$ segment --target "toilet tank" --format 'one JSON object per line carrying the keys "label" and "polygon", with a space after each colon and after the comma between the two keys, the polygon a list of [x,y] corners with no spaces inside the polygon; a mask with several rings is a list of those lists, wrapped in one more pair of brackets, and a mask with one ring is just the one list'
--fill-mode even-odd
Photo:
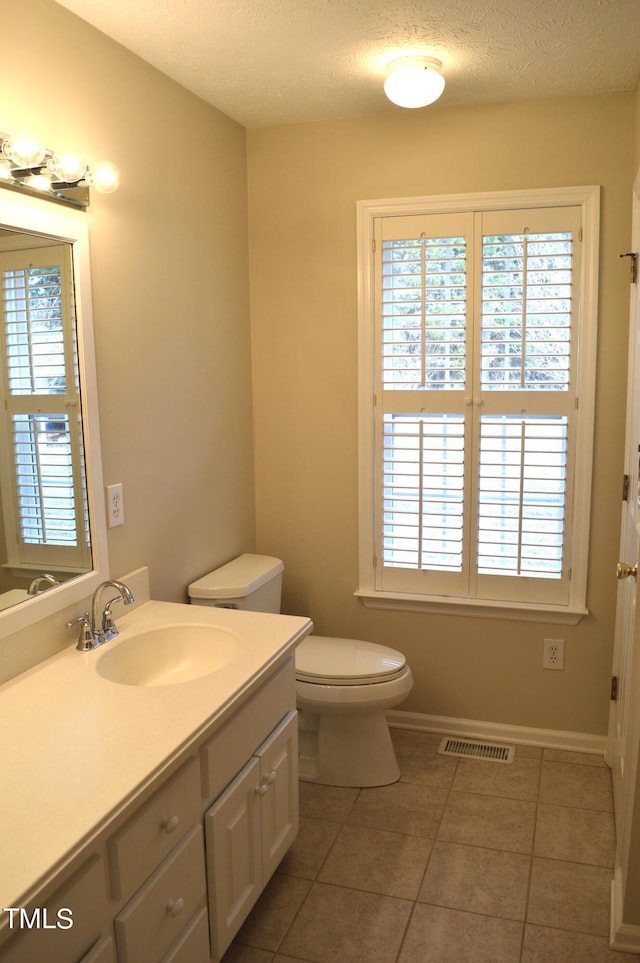
{"label": "toilet tank", "polygon": [[283,564],[281,560],[273,557],[253,554],[244,554],[206,575],[188,586],[188,592],[191,604],[243,609],[254,611],[278,613],[280,610]]}

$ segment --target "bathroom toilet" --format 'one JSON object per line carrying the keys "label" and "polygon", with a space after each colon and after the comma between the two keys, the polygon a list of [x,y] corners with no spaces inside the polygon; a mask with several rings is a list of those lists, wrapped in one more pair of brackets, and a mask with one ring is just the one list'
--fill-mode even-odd
{"label": "bathroom toilet", "polygon": [[[297,707],[299,711],[299,774],[301,780],[336,786],[359,787],[381,786],[398,781],[400,774],[385,715],[386,711],[404,700],[413,686],[412,673],[402,653],[382,645],[357,640],[310,635],[299,644],[295,653]],[[188,590],[191,603],[277,613],[280,609],[283,564],[280,559],[246,553],[191,584]]]}

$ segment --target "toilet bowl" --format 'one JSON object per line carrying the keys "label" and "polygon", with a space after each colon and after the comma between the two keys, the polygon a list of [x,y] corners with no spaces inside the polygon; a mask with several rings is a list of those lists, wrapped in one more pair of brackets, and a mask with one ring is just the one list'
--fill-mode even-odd
{"label": "toilet bowl", "polygon": [[296,648],[296,696],[299,713],[299,775],[302,780],[336,786],[357,787],[381,786],[398,781],[400,774],[385,715],[386,711],[404,700],[414,686],[411,672],[402,653],[385,646],[358,640],[310,635]]}
{"label": "toilet bowl", "polygon": [[[387,646],[360,640],[311,635],[301,641],[295,651],[296,699],[299,716],[299,776],[301,780],[335,786],[354,787],[381,786],[398,781],[400,774],[385,715],[386,711],[402,702],[413,688],[413,677],[403,654]],[[191,603],[279,613],[283,562],[272,557],[244,554],[191,584],[188,591]]]}

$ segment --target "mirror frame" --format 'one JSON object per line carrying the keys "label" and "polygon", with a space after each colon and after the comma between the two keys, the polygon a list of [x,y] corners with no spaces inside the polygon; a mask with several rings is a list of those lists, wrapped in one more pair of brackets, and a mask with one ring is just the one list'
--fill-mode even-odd
{"label": "mirror frame", "polygon": [[85,213],[69,208],[52,208],[51,203],[26,196],[17,197],[14,192],[7,198],[0,189],[0,227],[61,241],[71,244],[74,276],[78,361],[89,520],[91,537],[92,569],[0,612],[0,639],[58,612],[91,595],[100,583],[109,577],[106,522],[103,487],[93,325],[89,247],[89,232]]}

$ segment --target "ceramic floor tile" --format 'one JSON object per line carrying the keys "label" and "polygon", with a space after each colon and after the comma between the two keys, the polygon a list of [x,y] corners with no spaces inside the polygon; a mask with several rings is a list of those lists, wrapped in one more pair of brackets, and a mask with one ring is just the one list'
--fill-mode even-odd
{"label": "ceramic floor tile", "polygon": [[543,759],[546,761],[574,763],[578,765],[593,766],[608,769],[603,754],[584,753],[573,751],[545,748],[543,751]]}
{"label": "ceramic floor tile", "polygon": [[546,804],[604,811],[613,811],[613,802],[610,773],[607,768],[570,763],[555,762],[543,760],[542,765],[539,801]]}
{"label": "ceramic floor tile", "polygon": [[446,907],[517,920],[524,920],[525,916],[531,859],[528,855],[519,854],[442,842],[435,843],[418,900]]}
{"label": "ceramic floor tile", "polygon": [[276,951],[295,916],[308,893],[312,884],[308,880],[277,874],[272,878],[236,937],[236,943],[266,950]]}
{"label": "ceramic floor tile", "polygon": [[613,867],[614,862],[616,839],[613,813],[544,805],[539,804],[534,845],[534,855],[607,867]]}
{"label": "ceramic floor tile", "polygon": [[319,876],[320,881],[386,895],[410,899],[416,898],[433,843],[431,839],[349,825],[343,828]]}
{"label": "ceramic floor tile", "polygon": [[536,806],[534,802],[457,792],[452,792],[445,808],[438,834],[440,840],[513,852],[528,853],[532,851]]}
{"label": "ceramic floor tile", "polygon": [[416,904],[397,963],[519,963],[523,923],[422,904]]}
{"label": "ceramic floor tile", "polygon": [[317,878],[319,872],[326,858],[340,831],[341,823],[301,816],[298,835],[291,848],[280,863],[279,872],[293,876],[297,876],[313,880]]}
{"label": "ceramic floor tile", "polygon": [[387,963],[395,963],[401,942],[413,904],[409,901],[319,883],[315,883],[280,948],[281,954],[316,963]]}
{"label": "ceramic floor tile", "polygon": [[543,755],[542,747],[526,745],[516,745],[515,750],[515,760],[524,758],[541,760]]}
{"label": "ceramic floor tile", "polygon": [[299,786],[299,802],[301,815],[335,821],[343,822],[351,809],[361,790],[355,788],[333,787],[300,781]]}
{"label": "ceramic floor tile", "polygon": [[401,773],[401,781],[446,788],[451,787],[459,759],[439,754],[438,749],[441,739],[440,735],[427,741],[424,733],[397,729],[391,731],[392,739]]}
{"label": "ceramic floor tile", "polygon": [[222,958],[221,963],[273,963],[274,959],[274,953],[253,947],[233,943],[229,948]]}
{"label": "ceramic floor tile", "polygon": [[402,782],[398,782],[389,786],[362,790],[347,819],[348,823],[372,828],[387,829],[391,827],[409,835],[434,837],[448,796],[447,790]]}
{"label": "ceramic floor tile", "polygon": [[640,963],[640,955],[617,952],[610,949],[606,938],[528,925],[526,925],[522,957],[522,963]]}
{"label": "ceramic floor tile", "polygon": [[607,937],[609,930],[609,900],[611,881],[611,870],[599,867],[583,865],[576,863],[534,857],[533,861],[527,918],[528,922],[545,926]]}
{"label": "ceramic floor tile", "polygon": [[540,758],[524,756],[517,751],[515,760],[509,764],[505,764],[473,759],[461,759],[453,783],[453,788],[460,791],[479,793],[535,801],[538,795],[540,776]]}

